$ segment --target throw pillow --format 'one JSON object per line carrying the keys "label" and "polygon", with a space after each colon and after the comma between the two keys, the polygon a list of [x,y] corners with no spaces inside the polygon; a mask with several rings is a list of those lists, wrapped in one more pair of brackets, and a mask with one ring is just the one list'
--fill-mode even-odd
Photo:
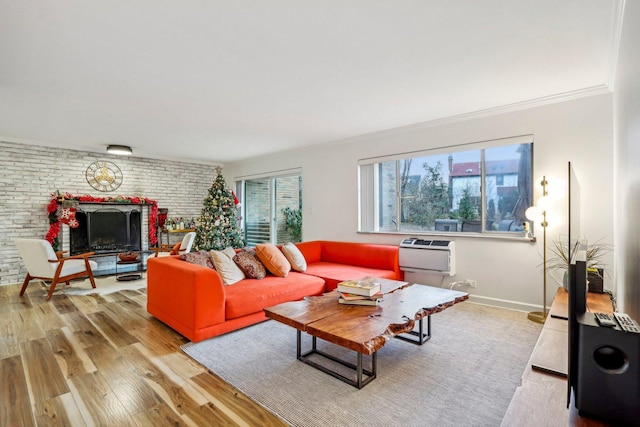
{"label": "throw pillow", "polygon": [[261,262],[253,250],[242,250],[236,254],[233,258],[233,260],[239,267],[244,273],[246,277],[260,280],[266,276],[266,272],[265,267]]}
{"label": "throw pillow", "polygon": [[214,269],[214,265],[210,255],[207,251],[202,250],[198,252],[193,252],[182,254],[180,255],[180,259],[191,263],[204,266],[209,268]]}
{"label": "throw pillow", "polygon": [[235,253],[234,249],[229,247],[224,249],[223,251],[219,251],[211,250],[210,253],[212,259],[216,270],[217,270],[221,277],[224,285],[231,285],[240,281],[245,278],[243,271],[237,266],[233,260]]}
{"label": "throw pillow", "polygon": [[296,245],[290,242],[286,242],[282,247],[282,251],[285,256],[290,263],[293,270],[301,272],[305,272],[307,268],[306,260],[301,252]]}
{"label": "throw pillow", "polygon": [[256,244],[256,253],[261,262],[262,262],[268,271],[277,276],[286,277],[291,269],[291,266],[289,262],[282,252],[274,245],[270,243]]}

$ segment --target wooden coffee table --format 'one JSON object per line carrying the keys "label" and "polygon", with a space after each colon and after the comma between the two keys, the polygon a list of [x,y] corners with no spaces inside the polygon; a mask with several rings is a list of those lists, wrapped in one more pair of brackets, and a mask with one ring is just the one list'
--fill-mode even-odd
{"label": "wooden coffee table", "polygon": [[[303,300],[284,303],[264,310],[267,317],[293,327],[297,330],[297,359],[360,389],[373,380],[377,374],[377,351],[384,346],[388,339],[395,337],[420,345],[427,341],[431,335],[430,316],[468,298],[468,293],[422,285],[385,279],[376,279],[381,282],[384,298],[378,306],[365,306],[347,305],[338,303],[338,293],[333,291],[321,296],[308,297]],[[356,352],[356,365],[317,349],[317,338]],[[311,359],[313,355],[318,355],[348,368],[355,373],[355,378],[346,376]],[[311,349],[302,353],[302,331],[312,337]],[[371,368],[366,370],[363,366],[363,355],[371,355]],[[427,332],[423,328],[423,321],[427,318]]]}

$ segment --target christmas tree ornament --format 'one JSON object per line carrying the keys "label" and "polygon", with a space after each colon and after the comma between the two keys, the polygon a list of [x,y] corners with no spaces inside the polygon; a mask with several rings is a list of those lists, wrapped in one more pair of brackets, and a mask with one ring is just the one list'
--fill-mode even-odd
{"label": "christmas tree ornament", "polygon": [[196,238],[194,244],[196,250],[222,250],[228,247],[239,248],[244,247],[244,238],[240,227],[236,205],[236,198],[232,190],[229,189],[221,173],[221,168],[216,168],[217,175],[203,202],[203,206],[196,230]]}

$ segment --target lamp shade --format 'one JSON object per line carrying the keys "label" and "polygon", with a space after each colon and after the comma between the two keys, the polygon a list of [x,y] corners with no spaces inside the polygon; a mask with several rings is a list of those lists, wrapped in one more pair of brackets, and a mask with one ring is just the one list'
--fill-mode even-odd
{"label": "lamp shade", "polygon": [[546,195],[541,197],[537,200],[536,205],[539,208],[543,211],[546,211],[550,209],[553,205],[555,201],[553,198],[548,195]]}
{"label": "lamp shade", "polygon": [[540,207],[536,206],[530,206],[525,212],[525,217],[531,221],[538,222],[542,220],[542,215],[543,211]]}
{"label": "lamp shade", "polygon": [[107,150],[107,152],[111,154],[122,155],[131,155],[132,153],[132,148],[128,146],[122,145],[108,145]]}

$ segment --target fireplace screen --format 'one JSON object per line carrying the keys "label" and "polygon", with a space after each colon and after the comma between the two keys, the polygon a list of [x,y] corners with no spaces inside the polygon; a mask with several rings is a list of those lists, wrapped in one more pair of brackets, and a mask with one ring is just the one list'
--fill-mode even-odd
{"label": "fireplace screen", "polygon": [[129,251],[139,251],[141,247],[141,213],[135,210],[123,212],[117,209],[110,209],[106,208],[90,212],[77,211],[76,218],[79,223],[79,227],[70,229],[70,249],[71,255],[87,252],[106,253]]}

